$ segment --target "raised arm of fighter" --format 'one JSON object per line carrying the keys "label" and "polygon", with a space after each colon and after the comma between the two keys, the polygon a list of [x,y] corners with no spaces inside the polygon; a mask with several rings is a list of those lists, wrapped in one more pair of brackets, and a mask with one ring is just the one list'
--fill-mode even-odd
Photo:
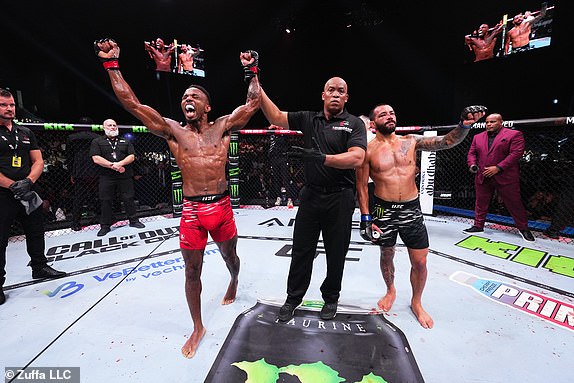
{"label": "raised arm of fighter", "polygon": [[141,103],[123,77],[119,69],[119,59],[120,49],[117,43],[111,39],[101,39],[94,42],[94,47],[96,54],[102,62],[105,69],[107,69],[113,90],[123,107],[140,121],[153,133],[166,139],[171,136],[171,124],[179,125],[176,121],[164,118],[154,109],[147,105]]}
{"label": "raised arm of fighter", "polygon": [[250,119],[257,111],[261,105],[261,94],[262,92],[257,74],[259,73],[258,62],[258,53],[252,50],[248,50],[240,53],[240,60],[244,68],[245,74],[245,80],[249,85],[247,93],[247,98],[245,104],[238,107],[230,114],[219,118],[218,120],[224,121],[224,127],[225,131],[230,130],[240,129],[245,126]]}
{"label": "raised arm of fighter", "polygon": [[487,111],[486,107],[478,105],[470,106],[463,109],[458,126],[443,136],[429,137],[418,135],[411,136],[415,139],[416,143],[415,149],[423,151],[438,151],[451,148],[462,142],[467,135],[472,125],[485,115]]}

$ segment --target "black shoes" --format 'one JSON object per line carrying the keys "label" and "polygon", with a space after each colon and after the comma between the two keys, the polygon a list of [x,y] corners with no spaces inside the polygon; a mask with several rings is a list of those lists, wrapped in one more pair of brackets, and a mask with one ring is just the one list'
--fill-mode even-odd
{"label": "black shoes", "polygon": [[97,236],[104,236],[110,232],[111,230],[110,226],[107,226],[101,225],[101,227],[98,233],[97,232]]}
{"label": "black shoes", "polygon": [[527,229],[524,230],[519,230],[519,232],[525,241],[532,242],[536,241],[531,231]]}
{"label": "black shoes", "polygon": [[337,304],[336,302],[334,303],[325,303],[322,308],[319,315],[321,319],[325,320],[329,320],[333,319],[336,315],[337,311]]}
{"label": "black shoes", "polygon": [[40,269],[32,271],[32,278],[35,279],[45,278],[52,279],[64,277],[68,274],[66,272],[58,271],[47,265]]}
{"label": "black shoes", "polygon": [[482,232],[485,231],[481,228],[475,226],[471,226],[471,227],[464,230],[463,229],[463,233],[468,233],[466,234]]}
{"label": "black shoes", "polygon": [[138,220],[132,222],[130,222],[129,226],[141,229],[141,228],[145,228],[145,225]]}
{"label": "black shoes", "polygon": [[280,321],[286,322],[292,319],[294,315],[295,310],[299,304],[292,304],[287,302],[280,308],[278,317]]}
{"label": "black shoes", "polygon": [[1,287],[0,288],[0,305],[4,304],[6,300],[6,297]]}

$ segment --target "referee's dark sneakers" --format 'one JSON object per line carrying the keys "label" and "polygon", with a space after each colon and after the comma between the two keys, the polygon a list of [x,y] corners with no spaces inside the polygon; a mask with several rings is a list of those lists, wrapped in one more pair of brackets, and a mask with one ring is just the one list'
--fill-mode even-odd
{"label": "referee's dark sneakers", "polygon": [[293,318],[295,309],[297,308],[299,304],[295,304],[286,302],[279,310],[278,319],[283,322],[287,322]]}
{"label": "referee's dark sneakers", "polygon": [[333,319],[336,315],[337,311],[337,306],[338,306],[337,302],[333,302],[335,303],[325,303],[322,308],[319,315],[321,319],[325,320],[329,320]]}
{"label": "referee's dark sneakers", "polygon": [[535,240],[535,239],[531,231],[527,229],[523,230],[519,230],[519,232],[524,240],[530,242],[534,242]]}

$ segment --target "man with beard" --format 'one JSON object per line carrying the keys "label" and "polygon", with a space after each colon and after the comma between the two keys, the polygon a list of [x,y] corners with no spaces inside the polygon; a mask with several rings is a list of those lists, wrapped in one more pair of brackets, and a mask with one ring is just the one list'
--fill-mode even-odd
{"label": "man with beard", "polygon": [[[398,233],[408,250],[411,266],[410,278],[412,287],[411,309],[422,327],[429,329],[433,327],[433,321],[422,305],[422,295],[427,276],[426,260],[429,246],[428,235],[421,210],[418,195],[418,190],[415,180],[417,151],[436,151],[452,148],[464,140],[472,124],[485,115],[486,108],[479,106],[468,107],[463,110],[459,125],[444,136],[432,137],[411,134],[403,136],[396,135],[396,114],[389,104],[379,104],[370,113],[371,126],[376,129],[376,138],[369,142],[365,159],[361,167],[357,167],[357,190],[361,214],[360,231],[362,238],[380,246],[380,268],[388,291],[378,302],[378,307],[386,312],[390,310],[396,298],[396,289],[394,283],[394,258],[397,235]],[[375,185],[375,202],[373,212],[368,212],[368,196],[367,185],[369,174]]]}
{"label": "man with beard", "polygon": [[120,49],[112,39],[102,39],[94,43],[96,53],[107,70],[114,92],[125,109],[141,121],[152,133],[165,139],[182,173],[184,198],[182,215],[180,223],[180,245],[185,264],[185,294],[194,325],[194,331],[182,348],[182,354],[189,359],[193,357],[206,331],[202,321],[200,296],[202,288],[201,277],[204,251],[209,233],[217,245],[231,275],[230,283],[222,301],[223,305],[234,303],[236,296],[240,261],[236,253],[237,231],[227,186],[225,167],[230,140],[230,130],[243,128],[260,107],[261,93],[258,78],[258,54],[254,51],[241,52],[240,58],[244,71],[244,78],[249,86],[246,103],[236,108],[232,113],[218,118],[212,122],[208,122],[208,114],[211,110],[210,95],[204,87],[193,84],[185,90],[181,100],[181,106],[186,122],[183,126],[177,121],[163,117],[154,109],[140,102],[120,73],[118,60]]}
{"label": "man with beard", "polygon": [[117,191],[124,206],[131,227],[140,228],[146,227],[136,216],[136,207],[134,199],[133,166],[135,159],[135,151],[131,142],[124,138],[118,137],[118,127],[114,119],[107,119],[102,123],[105,135],[94,139],[90,147],[90,155],[94,163],[99,165],[99,196],[101,207],[100,229],[96,236],[104,236],[110,232],[113,221],[113,204]]}
{"label": "man with beard", "polygon": [[532,31],[532,27],[535,22],[546,15],[546,9],[544,6],[537,16],[533,16],[528,10],[524,14],[520,13],[513,17],[513,27],[509,31],[505,38],[504,53],[507,56],[510,52],[510,46],[512,49],[512,53],[516,53],[529,50],[530,48],[530,36]]}
{"label": "man with beard", "polygon": [[334,77],[326,82],[322,93],[323,109],[318,112],[307,111],[291,112],[281,111],[262,90],[261,109],[270,123],[283,128],[303,131],[304,147],[292,147],[291,156],[300,158],[304,161],[305,185],[300,193],[300,203],[295,221],[291,262],[287,284],[287,299],[279,311],[278,320],[289,321],[293,317],[295,309],[301,303],[310,284],[313,264],[320,234],[322,233],[327,263],[327,274],[320,288],[324,303],[320,316],[324,321],[335,318],[341,288],[345,258],[350,242],[353,212],[355,207],[355,173],[353,169],[361,165],[365,156],[366,142],[365,126],[360,119],[348,113],[345,106],[349,98],[347,84],[342,78]]}

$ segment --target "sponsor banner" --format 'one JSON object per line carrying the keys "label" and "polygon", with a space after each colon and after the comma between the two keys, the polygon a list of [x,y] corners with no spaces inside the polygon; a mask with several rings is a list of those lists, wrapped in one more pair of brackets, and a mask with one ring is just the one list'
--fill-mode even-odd
{"label": "sponsor banner", "polygon": [[522,289],[514,285],[513,286],[500,282],[481,278],[465,272],[459,271],[450,276],[451,280],[460,284],[471,288],[475,291],[496,302],[510,307],[552,323],[555,325],[574,331],[574,306],[568,303],[559,301],[545,296],[541,294]]}
{"label": "sponsor banner", "polygon": [[297,382],[308,383],[331,382],[424,382],[408,343],[403,333],[380,314],[375,314],[363,309],[363,313],[352,313],[359,310],[340,310],[334,320],[324,321],[319,318],[318,310],[322,302],[306,302],[296,311],[293,320],[281,323],[277,319],[278,306],[259,302],[237,318],[208,375],[205,382],[245,382],[254,383]]}
{"label": "sponsor banner", "polygon": [[[421,210],[423,214],[432,214],[433,210],[434,187],[436,166],[436,151],[422,151],[421,156],[421,162],[420,193],[420,198]],[[424,137],[437,136],[437,131],[424,131]]]}

